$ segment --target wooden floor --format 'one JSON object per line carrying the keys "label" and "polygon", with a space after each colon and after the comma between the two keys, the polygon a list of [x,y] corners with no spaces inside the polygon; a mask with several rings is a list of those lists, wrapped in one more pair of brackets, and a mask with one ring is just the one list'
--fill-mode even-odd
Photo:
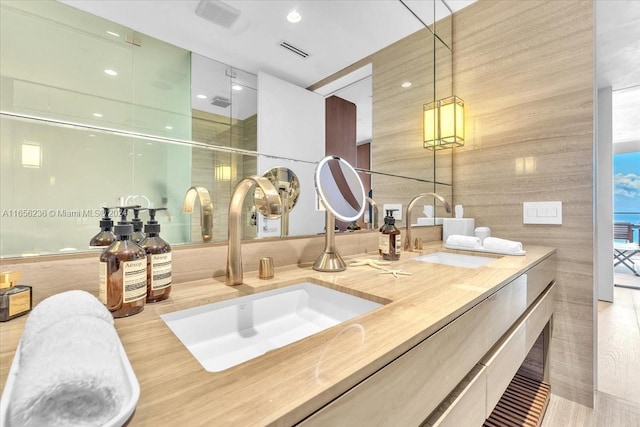
{"label": "wooden floor", "polygon": [[615,283],[639,288],[614,287],[614,303],[598,302],[598,390],[594,409],[589,408],[564,399],[552,394],[542,427],[640,427],[640,277],[617,269]]}

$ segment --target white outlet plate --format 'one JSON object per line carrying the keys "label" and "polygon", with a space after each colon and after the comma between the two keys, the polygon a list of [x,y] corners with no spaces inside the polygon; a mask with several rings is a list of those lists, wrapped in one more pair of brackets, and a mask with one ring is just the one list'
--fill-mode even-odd
{"label": "white outlet plate", "polygon": [[402,221],[402,204],[383,204],[383,213],[382,211],[383,216],[386,216],[386,211],[392,209],[396,209],[396,210],[393,214],[394,218],[398,221]]}
{"label": "white outlet plate", "polygon": [[547,202],[523,202],[523,224],[554,224],[558,225],[562,224],[562,201],[549,201]]}

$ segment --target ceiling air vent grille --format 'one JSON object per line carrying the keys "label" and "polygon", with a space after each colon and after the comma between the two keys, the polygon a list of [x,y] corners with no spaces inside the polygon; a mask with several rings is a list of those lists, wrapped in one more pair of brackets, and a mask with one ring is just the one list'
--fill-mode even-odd
{"label": "ceiling air vent grille", "polygon": [[223,97],[219,96],[215,96],[217,97],[214,97],[211,103],[212,105],[217,106],[223,108],[228,108],[231,103],[230,99],[228,98]]}
{"label": "ceiling air vent grille", "polygon": [[301,57],[306,59],[309,55],[310,54],[306,52],[301,49],[296,47],[285,41],[281,41],[278,45]]}
{"label": "ceiling air vent grille", "polygon": [[195,11],[197,15],[213,23],[230,29],[240,16],[241,11],[218,0],[201,0]]}

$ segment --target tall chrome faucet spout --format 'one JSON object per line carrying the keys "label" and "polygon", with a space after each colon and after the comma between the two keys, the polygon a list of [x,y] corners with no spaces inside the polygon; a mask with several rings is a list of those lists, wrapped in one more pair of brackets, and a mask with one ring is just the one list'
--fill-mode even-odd
{"label": "tall chrome faucet spout", "polygon": [[278,191],[268,179],[260,176],[251,176],[243,179],[234,188],[229,208],[228,221],[228,250],[226,274],[226,284],[230,286],[238,285],[243,283],[243,273],[241,248],[242,226],[241,218],[242,216],[242,207],[247,193],[255,184],[256,188],[254,195],[256,207],[258,211],[267,217],[272,218],[276,218],[280,216],[282,212],[282,205]]}
{"label": "tall chrome faucet spout", "polygon": [[443,204],[445,208],[447,213],[451,213],[451,207],[449,203],[440,195],[436,193],[431,192],[427,193],[422,193],[416,196],[411,200],[407,206],[405,213],[405,218],[406,226],[404,250],[407,251],[412,251],[411,224],[411,213],[412,209],[417,201],[422,198],[427,197],[432,197],[438,200]]}
{"label": "tall chrome faucet spout", "polygon": [[371,221],[373,229],[377,230],[379,226],[379,209],[377,203],[371,198],[370,197],[366,197],[366,199],[373,208],[373,212]]}
{"label": "tall chrome faucet spout", "polygon": [[213,205],[211,201],[210,195],[207,189],[201,186],[192,186],[186,192],[183,204],[183,213],[192,213],[194,209],[196,198],[200,201],[200,216],[201,232],[204,243],[205,242],[211,241],[212,237],[213,219]]}

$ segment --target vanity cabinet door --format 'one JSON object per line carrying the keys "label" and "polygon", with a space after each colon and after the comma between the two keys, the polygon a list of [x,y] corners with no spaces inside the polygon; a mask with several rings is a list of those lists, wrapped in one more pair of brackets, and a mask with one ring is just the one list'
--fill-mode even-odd
{"label": "vanity cabinet door", "polygon": [[486,382],[486,367],[478,363],[470,373],[447,398],[422,426],[425,427],[444,427],[479,426],[483,424],[485,420],[486,394],[487,385]]}
{"label": "vanity cabinet door", "polygon": [[349,426],[419,426],[442,402],[526,309],[527,279],[523,274],[413,348],[303,421],[301,426]]}

